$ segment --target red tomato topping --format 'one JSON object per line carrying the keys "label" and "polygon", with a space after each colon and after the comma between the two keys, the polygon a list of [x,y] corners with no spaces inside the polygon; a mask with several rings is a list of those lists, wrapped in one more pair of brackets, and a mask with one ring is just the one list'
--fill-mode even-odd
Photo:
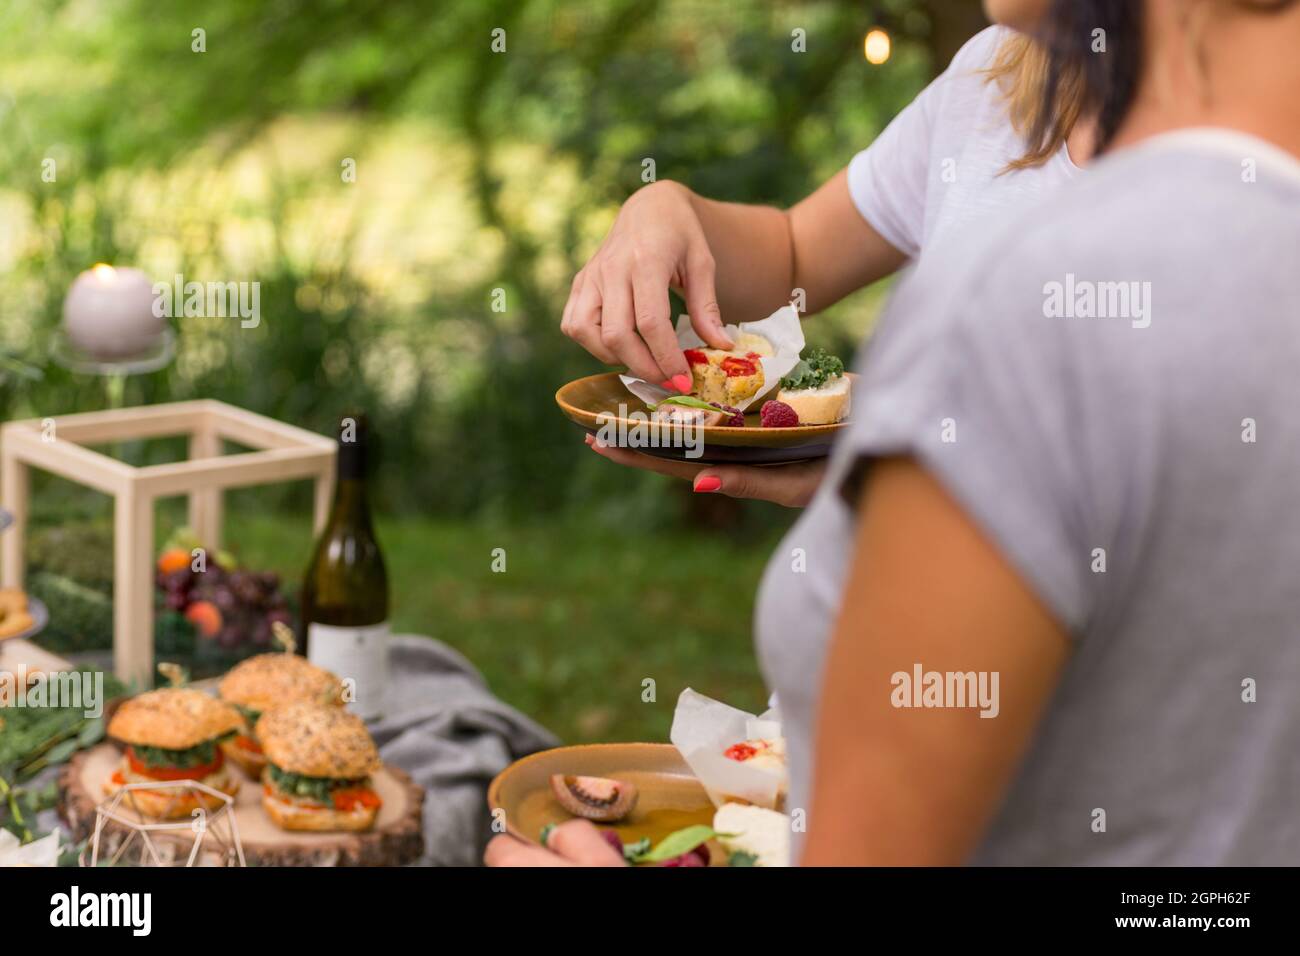
{"label": "red tomato topping", "polygon": [[721,366],[727,377],[750,376],[756,374],[757,367],[754,361],[749,359],[731,356],[722,360]]}
{"label": "red tomato topping", "polygon": [[756,361],[760,360],[762,356],[758,353],[752,351],[747,353],[746,354],[746,358],[751,360]]}
{"label": "red tomato topping", "polygon": [[133,748],[127,748],[128,764],[133,772],[156,780],[197,780],[214,773],[222,767],[225,758],[219,748],[216,751],[215,758],[210,764],[186,768],[151,767],[138,759]]}
{"label": "red tomato topping", "polygon": [[685,357],[690,365],[708,364],[708,360],[700,349],[686,349],[684,352]]}
{"label": "red tomato topping", "polygon": [[262,755],[263,751],[257,742],[247,735],[240,735],[235,738],[234,743],[238,748]]}
{"label": "red tomato topping", "polygon": [[724,753],[724,756],[730,759],[738,761],[744,761],[756,755],[759,751],[759,749],[747,743],[738,743],[728,748]]}
{"label": "red tomato topping", "polygon": [[360,806],[369,809],[378,809],[382,804],[382,800],[375,791],[366,787],[357,787],[333,791],[332,798],[335,809],[345,812],[349,812]]}
{"label": "red tomato topping", "polygon": [[127,782],[123,773],[119,770],[113,773],[111,779],[113,783],[120,785],[125,785]]}

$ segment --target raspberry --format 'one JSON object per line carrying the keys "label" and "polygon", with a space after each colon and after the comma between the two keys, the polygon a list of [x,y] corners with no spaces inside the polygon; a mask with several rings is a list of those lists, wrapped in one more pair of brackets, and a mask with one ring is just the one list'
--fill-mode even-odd
{"label": "raspberry", "polygon": [[718,423],[720,426],[731,427],[744,427],[745,422],[743,412],[734,407],[714,402],[709,403],[721,411],[729,413],[730,417],[724,419]]}
{"label": "raspberry", "polygon": [[799,425],[799,419],[794,409],[782,402],[774,400],[770,400],[764,403],[760,411],[760,419],[762,427],[771,427],[775,428],[788,427],[794,427]]}

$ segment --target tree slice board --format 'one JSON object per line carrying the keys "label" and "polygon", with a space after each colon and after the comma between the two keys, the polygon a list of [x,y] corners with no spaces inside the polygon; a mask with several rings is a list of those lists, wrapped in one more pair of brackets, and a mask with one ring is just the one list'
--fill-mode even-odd
{"label": "tree slice board", "polygon": [[[399,769],[385,764],[372,778],[383,805],[372,830],[361,833],[289,832],[276,827],[261,807],[262,785],[229,762],[230,772],[241,781],[233,809],[245,858],[249,866],[368,866],[403,865],[417,861],[423,852],[422,816],[424,791]],[[94,831],[97,805],[108,799],[103,785],[120,766],[121,750],[109,741],[74,755],[59,775],[59,814],[77,841],[90,839]],[[129,830],[109,820],[101,834],[100,860],[110,858]],[[193,838],[188,833],[171,839],[184,842],[187,851]],[[132,812],[123,804],[119,806],[124,816]],[[155,839],[167,838],[165,834],[155,834]]]}

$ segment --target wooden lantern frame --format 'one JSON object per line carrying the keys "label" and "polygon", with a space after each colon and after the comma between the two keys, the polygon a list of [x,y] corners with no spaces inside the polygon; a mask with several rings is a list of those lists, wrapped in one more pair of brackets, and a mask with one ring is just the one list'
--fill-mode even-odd
{"label": "wooden lantern frame", "polygon": [[[0,536],[0,587],[21,587],[24,580],[30,470],[33,466],[114,497],[113,653],[116,676],[146,687],[152,682],[154,659],[154,506],[159,497],[188,496],[190,524],[205,547],[213,551],[220,547],[224,489],[296,480],[314,479],[314,531],[319,534],[327,518],[332,496],[336,447],[333,439],[214,400],[198,400],[9,422],[0,427],[0,505],[13,515],[13,525]],[[99,444],[188,434],[188,460],[137,468],[84,446],[85,441]],[[248,453],[223,454],[224,440],[256,449]]]}

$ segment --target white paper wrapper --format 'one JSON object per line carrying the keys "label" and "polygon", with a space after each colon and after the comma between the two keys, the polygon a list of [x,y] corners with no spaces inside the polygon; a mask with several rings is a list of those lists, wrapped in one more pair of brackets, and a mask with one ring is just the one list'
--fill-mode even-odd
{"label": "white paper wrapper", "polygon": [[[754,396],[738,406],[742,411],[777,388],[781,378],[790,372],[798,362],[805,344],[805,340],[798,312],[792,305],[787,305],[763,320],[726,325],[725,330],[734,341],[741,332],[752,332],[763,336],[773,345],[774,355],[760,359],[764,374],[764,387]],[[632,394],[648,404],[655,404],[678,393],[628,375],[621,375],[620,379]],[[687,315],[678,316],[676,331],[679,344],[683,349],[707,347],[694,330]]]}
{"label": "white paper wrapper", "polygon": [[717,806],[736,798],[769,809],[777,808],[786,788],[786,773],[726,758],[723,753],[733,744],[759,738],[770,739],[781,736],[778,712],[774,708],[756,716],[707,697],[687,688],[679,696],[669,737]]}
{"label": "white paper wrapper", "polygon": [[57,867],[59,852],[59,834],[55,832],[25,845],[21,845],[18,837],[6,830],[0,830],[0,868],[18,866]]}

